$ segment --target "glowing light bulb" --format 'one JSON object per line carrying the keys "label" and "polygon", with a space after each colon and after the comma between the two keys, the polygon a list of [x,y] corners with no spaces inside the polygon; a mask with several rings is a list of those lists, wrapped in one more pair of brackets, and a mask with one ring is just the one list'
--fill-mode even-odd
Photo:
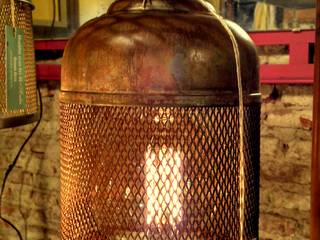
{"label": "glowing light bulb", "polygon": [[181,158],[183,158],[183,154],[178,150],[176,150],[172,147],[168,147],[165,145],[153,147],[149,144],[145,155],[146,162],[145,169],[146,181],[145,179],[146,195],[146,206],[145,215],[147,224],[154,225],[160,228],[162,225],[170,225],[175,228],[175,227],[182,219],[182,190],[180,185],[181,177]]}

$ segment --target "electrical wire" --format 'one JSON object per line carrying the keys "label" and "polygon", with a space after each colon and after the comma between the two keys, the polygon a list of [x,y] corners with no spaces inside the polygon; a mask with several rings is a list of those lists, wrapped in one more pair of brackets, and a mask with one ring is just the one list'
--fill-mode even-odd
{"label": "electrical wire", "polygon": [[[234,34],[228,25],[223,18],[214,11],[214,8],[207,8],[213,14],[211,15],[215,16],[227,33],[231,42],[234,53],[234,58],[236,65],[236,72],[238,91],[238,96],[239,104],[238,102],[239,126],[239,189],[240,197],[239,210],[240,232],[240,240],[243,240],[244,231],[245,213],[244,214],[245,208],[245,173],[244,168],[245,170],[244,147],[244,109],[243,92],[241,70],[241,63],[240,52],[239,48],[238,43]],[[204,6],[208,5],[202,0],[201,1]]]}
{"label": "electrical wire", "polygon": [[53,30],[55,25],[56,15],[56,4],[55,0],[52,0],[53,6],[53,16],[49,31],[50,36],[53,32]]}
{"label": "electrical wire", "polygon": [[238,44],[236,39],[233,33],[227,24],[221,18],[221,22],[228,34],[232,43],[233,49],[235,54],[236,70],[237,75],[238,95],[239,103],[238,107],[239,107],[238,111],[239,115],[239,184],[240,199],[239,210],[240,232],[240,240],[243,240],[245,215],[244,213],[245,209],[245,173],[244,168],[245,170],[244,147],[244,110],[243,93],[241,73],[241,68],[240,53]]}
{"label": "electrical wire", "polygon": [[31,131],[30,133],[21,146],[18,152],[13,161],[8,167],[8,168],[5,173],[5,175],[2,184],[0,195],[0,219],[4,222],[11,226],[16,232],[19,238],[19,240],[23,240],[22,236],[20,232],[14,224],[10,221],[2,216],[2,205],[3,195],[8,177],[13,170],[15,166],[16,165],[20,155],[24,148],[31,138],[37,129],[41,121],[43,112],[43,108],[42,99],[40,91],[39,86],[37,86],[37,90],[39,98],[39,119],[34,127]]}

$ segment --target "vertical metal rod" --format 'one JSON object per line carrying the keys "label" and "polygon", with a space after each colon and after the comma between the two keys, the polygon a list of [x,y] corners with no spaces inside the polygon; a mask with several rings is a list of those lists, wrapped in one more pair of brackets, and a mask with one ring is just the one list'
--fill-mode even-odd
{"label": "vertical metal rod", "polygon": [[232,20],[234,21],[235,19],[235,13],[234,4],[234,0],[227,0],[225,3],[225,7],[226,15],[227,19]]}
{"label": "vertical metal rod", "polygon": [[315,59],[315,70],[314,89],[313,112],[313,135],[312,158],[312,177],[311,210],[311,240],[320,240],[320,2],[317,0],[317,9],[316,32],[316,36]]}

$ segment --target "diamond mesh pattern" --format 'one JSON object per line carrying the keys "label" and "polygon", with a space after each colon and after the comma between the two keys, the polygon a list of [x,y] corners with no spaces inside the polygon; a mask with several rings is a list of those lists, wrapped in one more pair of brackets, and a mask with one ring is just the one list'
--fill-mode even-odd
{"label": "diamond mesh pattern", "polygon": [[9,117],[14,116],[18,116],[22,114],[31,114],[36,113],[37,109],[36,86],[35,64],[34,55],[33,35],[32,30],[32,10],[30,4],[21,2],[19,1],[15,1],[15,16],[17,27],[24,30],[24,38],[25,60],[26,84],[26,108],[25,112],[17,111],[8,112],[6,106],[6,84],[5,61],[5,25],[13,26],[11,14],[10,0],[1,0],[0,3],[0,116]]}
{"label": "diamond mesh pattern", "polygon": [[[101,106],[61,103],[61,177],[62,239],[113,239],[139,240],[204,239],[239,239],[239,195],[238,128],[238,107],[157,107]],[[244,240],[258,238],[259,181],[259,128],[260,106],[250,106],[245,109],[246,204]]]}

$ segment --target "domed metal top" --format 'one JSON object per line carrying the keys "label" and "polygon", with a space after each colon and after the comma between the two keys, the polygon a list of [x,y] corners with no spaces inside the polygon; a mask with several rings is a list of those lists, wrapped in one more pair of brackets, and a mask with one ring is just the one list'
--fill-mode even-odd
{"label": "domed metal top", "polygon": [[172,11],[178,12],[193,13],[210,14],[210,13],[203,3],[204,2],[189,0],[129,0],[131,1],[125,0],[118,0],[112,4],[108,10],[108,14],[113,14],[121,12],[134,11],[159,10]]}
{"label": "domed metal top", "polygon": [[[229,36],[217,18],[211,14],[207,5],[201,1],[193,0],[118,0],[109,7],[108,13],[85,24],[70,40],[64,53],[62,75],[62,101],[68,100],[86,103],[109,104],[136,104],[197,105],[230,104],[237,102],[237,83],[235,59],[231,41]],[[242,76],[244,95],[246,103],[258,101],[259,86],[258,71],[258,59],[254,45],[246,33],[234,23],[228,22],[229,26],[237,39],[240,51]]]}

